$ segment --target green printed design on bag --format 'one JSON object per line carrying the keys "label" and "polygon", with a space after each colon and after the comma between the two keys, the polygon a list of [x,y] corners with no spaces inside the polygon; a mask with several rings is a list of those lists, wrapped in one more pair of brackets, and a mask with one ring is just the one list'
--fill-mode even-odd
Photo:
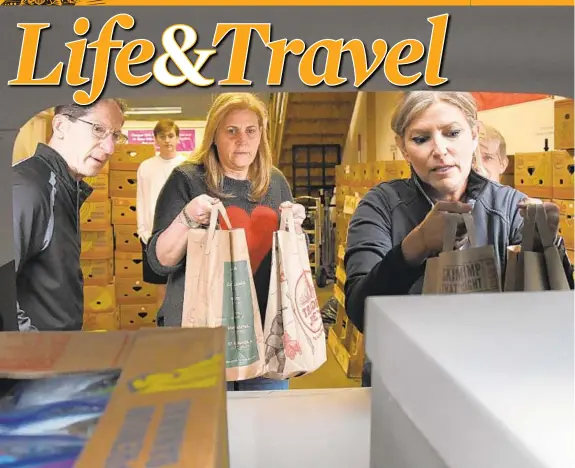
{"label": "green printed design on bag", "polygon": [[259,359],[254,322],[253,299],[247,260],[235,262],[224,262],[223,326],[228,328],[228,338],[226,356],[226,362],[227,368],[241,367],[251,365]]}

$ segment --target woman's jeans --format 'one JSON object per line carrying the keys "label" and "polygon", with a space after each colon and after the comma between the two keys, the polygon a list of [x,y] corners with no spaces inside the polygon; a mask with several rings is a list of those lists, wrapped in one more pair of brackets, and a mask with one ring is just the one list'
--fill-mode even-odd
{"label": "woman's jeans", "polygon": [[227,382],[227,391],[247,391],[270,390],[287,390],[289,387],[289,380],[274,380],[261,377],[247,380],[232,382]]}

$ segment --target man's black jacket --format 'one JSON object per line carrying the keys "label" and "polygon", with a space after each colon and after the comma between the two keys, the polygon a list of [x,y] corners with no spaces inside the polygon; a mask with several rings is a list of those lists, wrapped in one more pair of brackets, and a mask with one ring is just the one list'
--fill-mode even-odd
{"label": "man's black jacket", "polygon": [[55,150],[44,144],[39,144],[34,155],[13,166],[13,220],[19,329],[23,331],[36,329],[41,331],[60,330],[80,330],[83,322],[83,279],[80,263],[81,242],[80,219],[80,208],[93,189],[86,182],[75,180],[65,161]]}

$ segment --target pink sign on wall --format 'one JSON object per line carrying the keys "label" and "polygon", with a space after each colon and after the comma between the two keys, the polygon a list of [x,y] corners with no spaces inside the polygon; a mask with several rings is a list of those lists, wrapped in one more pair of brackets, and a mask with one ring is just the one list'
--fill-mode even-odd
{"label": "pink sign on wall", "polygon": [[[159,150],[158,146],[156,145],[152,129],[147,129],[145,130],[128,130],[127,134],[128,136],[128,144],[154,144],[157,150]],[[195,149],[195,129],[180,129],[179,142],[177,146],[177,151],[190,152]]]}

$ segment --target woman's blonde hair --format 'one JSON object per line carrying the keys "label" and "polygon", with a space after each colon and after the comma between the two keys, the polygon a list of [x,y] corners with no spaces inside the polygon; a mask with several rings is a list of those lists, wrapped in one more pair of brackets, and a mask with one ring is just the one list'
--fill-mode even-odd
{"label": "woman's blonde hair", "polygon": [[404,93],[397,106],[392,117],[391,124],[392,129],[396,135],[403,139],[407,128],[419,115],[433,104],[439,102],[445,102],[453,105],[462,111],[471,127],[476,127],[477,121],[477,106],[474,97],[468,92],[417,91],[416,91]]}
{"label": "woman's blonde hair", "polygon": [[272,165],[272,158],[268,135],[268,116],[266,107],[262,100],[252,93],[222,93],[217,96],[208,113],[207,120],[202,140],[191,159],[198,163],[202,163],[206,170],[206,182],[210,191],[217,197],[228,197],[229,195],[223,193],[221,189],[224,176],[223,169],[219,161],[215,144],[215,134],[226,115],[232,110],[252,110],[257,116],[261,133],[261,141],[255,158],[249,170],[248,177],[252,184],[250,197],[255,200],[260,199],[267,193],[270,184]]}
{"label": "woman's blonde hair", "polygon": [[[477,130],[478,126],[477,106],[476,101],[471,93],[465,92],[418,91],[404,93],[397,106],[392,116],[391,127],[397,137],[403,142],[406,130],[417,117],[434,103],[443,102],[450,104],[461,110],[465,117],[471,128]],[[477,145],[472,156],[472,167],[480,174],[485,176],[487,172],[484,167],[481,159],[478,138],[477,139]]]}

